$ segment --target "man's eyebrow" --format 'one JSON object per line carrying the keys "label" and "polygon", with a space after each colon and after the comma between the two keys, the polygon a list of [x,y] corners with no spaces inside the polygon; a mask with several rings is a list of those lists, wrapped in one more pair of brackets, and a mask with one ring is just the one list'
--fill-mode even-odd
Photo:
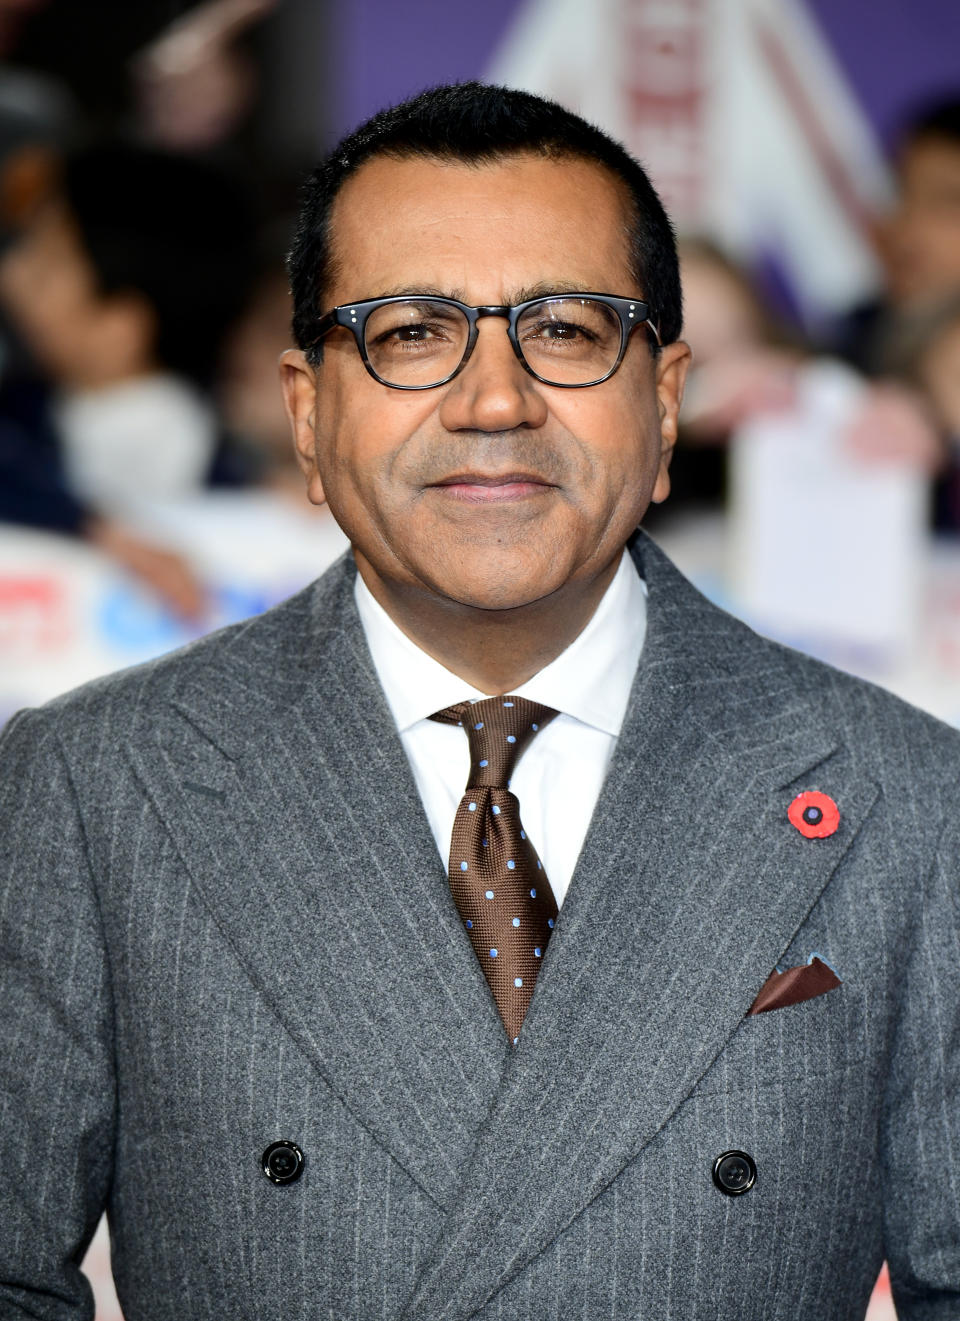
{"label": "man's eyebrow", "polygon": [[[585,283],[560,280],[546,280],[533,285],[523,287],[512,292],[508,297],[508,305],[514,305],[542,297],[602,291],[591,289]],[[401,297],[414,297],[423,296],[435,298],[447,298],[466,303],[465,292],[461,289],[444,289],[436,286],[413,284],[411,285],[387,287],[367,297],[374,298]]]}
{"label": "man's eyebrow", "polygon": [[436,286],[417,284],[389,287],[366,297],[373,298],[402,297],[413,297],[424,296],[436,298],[449,298],[459,301],[463,301],[463,291],[442,289]]}
{"label": "man's eyebrow", "polygon": [[605,292],[590,287],[582,282],[554,280],[552,281],[542,281],[535,285],[527,286],[515,291],[511,302],[515,304],[553,295],[577,294],[591,292]]}

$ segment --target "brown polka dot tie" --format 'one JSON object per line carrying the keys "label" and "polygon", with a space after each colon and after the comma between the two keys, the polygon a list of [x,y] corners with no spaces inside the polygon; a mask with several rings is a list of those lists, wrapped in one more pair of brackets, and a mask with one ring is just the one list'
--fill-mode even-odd
{"label": "brown polka dot tie", "polygon": [[520,697],[506,695],[473,703],[463,702],[433,714],[431,719],[464,727],[470,743],[471,768],[465,794],[457,810],[452,833],[449,874],[452,893],[511,1040],[516,1044],[558,910],[545,870],[521,825],[518,800],[509,790],[509,782],[519,756],[535,736],[558,712]]}

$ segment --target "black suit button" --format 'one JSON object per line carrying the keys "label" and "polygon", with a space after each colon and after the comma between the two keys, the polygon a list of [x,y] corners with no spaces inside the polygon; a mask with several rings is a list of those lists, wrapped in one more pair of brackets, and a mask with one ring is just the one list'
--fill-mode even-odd
{"label": "black suit button", "polygon": [[713,1180],[717,1188],[727,1196],[737,1196],[746,1192],[753,1187],[756,1180],[756,1164],[750,1155],[741,1151],[728,1151],[720,1155],[715,1161],[713,1167]]}
{"label": "black suit button", "polygon": [[292,1183],[299,1178],[303,1170],[304,1156],[298,1147],[290,1141],[282,1140],[270,1145],[264,1152],[262,1158],[263,1173],[275,1184],[280,1185]]}

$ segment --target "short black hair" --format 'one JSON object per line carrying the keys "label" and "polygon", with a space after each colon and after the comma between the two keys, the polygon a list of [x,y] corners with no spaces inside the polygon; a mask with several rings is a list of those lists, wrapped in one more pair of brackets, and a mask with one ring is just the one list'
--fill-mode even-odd
{"label": "short black hair", "polygon": [[205,386],[214,374],[225,335],[245,305],[255,272],[255,214],[244,184],[219,166],[112,138],[82,145],[67,157],[63,175],[63,195],[102,295],[135,291],[148,302],[156,320],[155,355],[161,365]]}
{"label": "short black hair", "polygon": [[304,186],[302,208],[288,262],[293,302],[293,335],[298,346],[310,353],[320,316],[326,309],[319,304],[334,275],[329,222],[334,201],[347,179],[369,160],[383,156],[401,159],[421,158],[478,165],[494,164],[512,156],[527,154],[556,159],[577,158],[603,166],[626,188],[633,212],[629,234],[632,269],[665,344],[677,339],[681,333],[682,307],[675,234],[663,206],[642,166],[615,140],[563,106],[530,93],[474,82],[438,86],[378,113],[342,140],[315,169]]}

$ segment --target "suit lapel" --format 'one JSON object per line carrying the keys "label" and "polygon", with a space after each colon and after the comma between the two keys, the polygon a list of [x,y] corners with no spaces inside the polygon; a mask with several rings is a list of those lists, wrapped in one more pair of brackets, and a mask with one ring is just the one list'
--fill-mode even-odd
{"label": "suit lapel", "polygon": [[251,979],[340,1099],[436,1203],[446,1201],[462,1160],[490,1107],[506,1058],[505,1037],[476,958],[457,918],[446,876],[355,617],[350,568],[342,567],[313,591],[250,630],[223,660],[224,674],[206,674],[179,696],[164,722],[133,750],[139,774],[175,840],[189,874]]}
{"label": "suit lapel", "polygon": [[[648,541],[641,543],[649,594],[648,636],[614,762],[543,966],[521,1041],[449,1209],[448,1225],[403,1315],[406,1321],[469,1316],[551,1241],[662,1128],[724,1046],[847,850],[876,797],[876,788],[859,777],[828,730],[811,728],[809,696],[793,689],[790,663],[770,665],[770,647],[705,603]],[[807,841],[787,821],[787,807],[797,791],[816,787],[832,795],[841,806],[841,827],[827,840]]]}

